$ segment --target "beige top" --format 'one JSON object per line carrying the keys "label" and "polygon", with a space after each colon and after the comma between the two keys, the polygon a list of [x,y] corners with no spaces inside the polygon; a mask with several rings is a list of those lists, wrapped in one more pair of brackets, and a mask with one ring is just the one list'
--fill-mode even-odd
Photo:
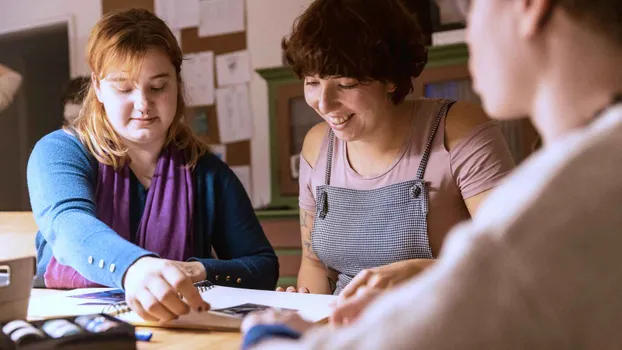
{"label": "beige top", "polygon": [[257,348],[266,349],[408,349],[442,350],[519,349],[541,350],[560,349],[622,349],[622,281],[620,248],[622,243],[622,109],[622,103],[586,128],[556,141],[526,161],[495,190],[482,205],[472,221],[457,227],[450,234],[438,262],[418,277],[400,288],[388,293],[368,308],[359,321],[340,331],[321,329],[310,332],[297,344],[285,341],[267,341]]}
{"label": "beige top", "polygon": [[14,96],[21,85],[22,79],[21,75],[13,71],[8,72],[0,75],[0,112],[9,106],[13,100]]}
{"label": "beige top", "polygon": [[[462,142],[449,151],[445,148],[445,118],[443,116],[434,140],[424,178],[429,184],[429,195],[428,234],[433,254],[437,255],[447,232],[457,223],[471,218],[463,200],[495,187],[502,178],[515,167],[514,161],[499,127],[492,121],[477,126],[466,135]],[[420,162],[430,137],[432,126],[444,100],[438,99],[420,99],[415,104],[415,119],[411,137],[406,142],[391,166],[382,174],[371,177],[366,177],[359,174],[351,167],[347,159],[345,142],[335,138],[331,179],[332,186],[363,190],[373,189],[415,179]],[[299,206],[308,211],[315,211],[316,197],[315,188],[325,184],[325,176],[329,128],[327,132],[314,169],[302,156],[300,167],[300,189]]]}

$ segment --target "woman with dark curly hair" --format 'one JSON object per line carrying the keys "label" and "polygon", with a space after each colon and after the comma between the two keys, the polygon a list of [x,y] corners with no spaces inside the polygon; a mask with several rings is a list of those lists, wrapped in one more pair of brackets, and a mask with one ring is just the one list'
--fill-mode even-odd
{"label": "woman with dark curly hair", "polygon": [[373,1],[355,0],[316,0],[297,20],[290,36],[282,41],[286,61],[300,78],[304,78],[305,101],[325,120],[308,132],[303,145],[300,170],[300,209],[303,256],[296,287],[288,287],[288,291],[341,294],[345,299],[362,286],[389,287],[416,275],[434,261],[450,228],[459,222],[469,219],[489,192],[514,166],[510,152],[498,127],[475,105],[438,99],[406,99],[427,61],[426,40],[413,13],[408,12],[398,0]]}

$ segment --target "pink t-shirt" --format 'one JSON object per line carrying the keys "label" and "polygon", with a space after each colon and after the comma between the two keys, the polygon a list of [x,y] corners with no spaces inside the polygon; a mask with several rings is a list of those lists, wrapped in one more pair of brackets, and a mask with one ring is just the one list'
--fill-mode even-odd
{"label": "pink t-shirt", "polygon": [[[437,257],[446,233],[456,224],[471,217],[463,200],[495,187],[502,178],[515,167],[511,153],[497,124],[493,121],[479,125],[472,130],[449,152],[445,146],[445,117],[443,117],[434,139],[427,167],[424,174],[424,179],[428,184],[429,194],[428,234],[433,255]],[[382,174],[370,177],[361,176],[350,166],[346,156],[346,144],[335,137],[332,168],[330,184],[334,186],[362,190],[376,189],[397,183],[415,179],[417,171],[431,132],[432,125],[444,100],[438,99],[419,99],[415,105],[415,118],[412,136],[395,158],[391,166]],[[315,212],[316,198],[315,188],[325,184],[325,176],[328,141],[328,129],[321,147],[320,153],[314,169],[303,156],[300,163],[300,189],[299,204],[302,209]]]}

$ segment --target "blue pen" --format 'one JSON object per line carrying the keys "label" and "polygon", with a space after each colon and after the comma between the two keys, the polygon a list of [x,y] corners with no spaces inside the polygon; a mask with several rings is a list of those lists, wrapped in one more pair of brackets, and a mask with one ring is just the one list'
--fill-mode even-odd
{"label": "blue pen", "polygon": [[150,331],[136,331],[135,333],[135,337],[137,341],[142,341],[149,342],[152,337],[153,333]]}

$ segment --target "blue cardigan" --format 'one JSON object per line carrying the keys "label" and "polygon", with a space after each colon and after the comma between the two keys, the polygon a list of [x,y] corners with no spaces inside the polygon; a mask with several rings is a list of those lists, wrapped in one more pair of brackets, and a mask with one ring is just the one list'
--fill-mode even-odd
{"label": "blue cardigan", "polygon": [[[143,249],[121,237],[96,217],[95,194],[97,171],[97,162],[77,138],[59,129],[47,135],[36,144],[28,162],[27,179],[33,213],[40,231],[36,235],[37,267],[35,286],[44,287],[43,275],[54,251],[54,255],[60,264],[71,266],[87,279],[102,285],[121,288],[123,276],[130,265],[140,257],[155,254]],[[261,227],[242,184],[228,166],[211,153],[200,158],[193,172],[195,183],[195,202],[194,227],[195,256],[189,260],[201,261],[207,272],[207,278],[216,284],[227,286],[270,290],[275,288],[279,269],[277,258]],[[102,259],[106,267],[114,263],[117,268],[112,271],[98,266]],[[146,200],[145,196],[132,196],[132,200]],[[132,216],[142,215],[141,210],[132,210]],[[144,202],[132,207],[144,208]],[[212,246],[218,259],[212,257]],[[132,222],[140,220],[133,216]]]}

